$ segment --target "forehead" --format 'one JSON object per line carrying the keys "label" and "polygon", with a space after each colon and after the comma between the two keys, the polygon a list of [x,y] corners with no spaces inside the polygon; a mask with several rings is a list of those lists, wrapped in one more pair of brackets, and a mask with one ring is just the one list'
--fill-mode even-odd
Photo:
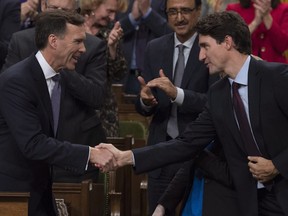
{"label": "forehead", "polygon": [[117,0],[106,0],[102,3],[108,8],[111,8],[116,9],[118,5],[117,2]]}
{"label": "forehead", "polygon": [[65,34],[65,36],[68,36],[70,38],[81,39],[85,39],[86,36],[85,31],[85,27],[86,26],[82,25],[79,26],[68,23],[67,24],[67,30]]}
{"label": "forehead", "polygon": [[68,9],[76,9],[77,5],[76,6],[76,1],[74,0],[47,0],[47,2],[49,5],[53,5],[54,6],[63,8]]}
{"label": "forehead", "polygon": [[167,0],[167,9],[172,8],[177,8],[186,7],[193,8],[195,5],[195,0]]}

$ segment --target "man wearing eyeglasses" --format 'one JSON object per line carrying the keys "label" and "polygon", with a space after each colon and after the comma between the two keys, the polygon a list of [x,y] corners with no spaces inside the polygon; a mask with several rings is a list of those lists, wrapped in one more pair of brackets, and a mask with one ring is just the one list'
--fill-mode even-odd
{"label": "man wearing eyeglasses", "polygon": [[[69,141],[73,143],[79,143],[91,146],[94,146],[106,139],[105,133],[103,129],[99,118],[96,116],[95,109],[99,109],[102,105],[106,82],[106,48],[105,43],[96,37],[86,34],[86,39],[84,43],[87,51],[79,58],[74,71],[64,70],[61,74],[62,89],[66,90],[62,91],[61,100],[61,108],[56,138],[61,141]],[[8,50],[8,54],[3,69],[7,68],[33,54],[37,49],[35,43],[35,28],[30,28],[13,34]],[[78,182],[91,177],[95,182],[98,177],[98,169],[91,167],[87,170],[85,174],[77,176],[55,166],[54,171],[55,182]],[[41,10],[44,11],[56,10],[60,9],[66,11],[77,12],[79,7],[76,0],[42,0],[41,5]]]}
{"label": "man wearing eyeglasses", "polygon": [[[215,79],[209,76],[208,70],[204,64],[198,60],[199,49],[198,42],[198,37],[194,30],[194,28],[201,14],[201,0],[168,0],[166,3],[166,12],[169,24],[174,32],[153,40],[147,44],[145,55],[143,76],[137,78],[140,82],[141,88],[140,96],[136,103],[136,109],[141,115],[148,116],[153,116],[149,129],[148,145],[154,145],[160,142],[172,139],[176,137],[183,132],[186,125],[191,121],[195,120],[203,108],[206,102],[206,93],[210,85]],[[148,191],[149,209],[150,215],[154,210],[158,201],[179,168],[181,163],[167,166],[149,173],[148,178]],[[179,45],[183,45],[183,54],[184,58],[182,71],[178,69],[179,49]],[[148,81],[151,88],[145,86]],[[176,75],[181,71],[182,75]],[[173,215],[173,211],[168,215]]]}

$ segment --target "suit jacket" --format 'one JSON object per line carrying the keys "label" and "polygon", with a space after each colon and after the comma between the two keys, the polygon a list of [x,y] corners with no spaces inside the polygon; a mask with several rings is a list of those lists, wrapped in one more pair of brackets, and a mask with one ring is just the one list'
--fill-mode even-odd
{"label": "suit jacket", "polygon": [[[94,36],[87,34],[87,37],[84,43],[87,51],[79,58],[75,71],[61,71],[61,80],[62,90],[60,115],[58,126],[57,139],[91,146],[94,146],[106,140],[105,133],[101,125],[101,121],[96,114],[95,109],[100,109],[103,103],[105,93],[106,79],[106,49],[105,42]],[[3,69],[5,69],[29,56],[37,50],[34,40],[35,34],[35,28],[24,30],[13,34],[9,47],[9,49],[5,64]],[[59,181],[78,182],[84,179],[91,178],[97,179],[98,174],[98,170],[92,166],[86,173],[85,176],[79,176],[73,175],[69,172],[58,168],[54,168],[55,177],[55,181]]]}
{"label": "suit jacket", "polygon": [[[202,111],[207,100],[206,94],[208,90],[211,81],[207,67],[202,62],[198,60],[199,49],[198,42],[198,36],[194,42],[189,55],[182,80],[181,88],[184,90],[185,97],[182,106],[177,107],[177,116],[179,133],[183,132],[187,124],[197,118],[199,113]],[[173,67],[174,43],[174,33],[170,33],[159,38],[155,39],[148,43],[145,55],[145,69],[143,73],[143,76],[146,82],[159,77],[159,71],[162,67],[166,76],[172,81]],[[149,135],[147,143],[149,145],[154,145],[167,139],[167,125],[171,112],[172,104],[170,98],[162,91],[158,89],[155,89],[154,94],[158,101],[158,105],[148,112],[142,108],[139,97],[136,103],[136,108],[137,112],[144,116],[153,116],[152,120],[149,127]],[[170,166],[169,169],[173,176],[177,171],[180,165]],[[159,175],[161,170],[160,169],[151,173],[155,178]]]}
{"label": "suit jacket", "polygon": [[196,175],[197,176],[204,180],[202,215],[205,216],[213,216],[217,215],[226,216],[235,216],[239,215],[239,210],[237,204],[237,198],[224,155],[223,151],[219,145],[210,150],[204,150],[201,154],[197,156],[197,159],[186,162],[179,170],[162,196],[158,203],[165,207],[165,214],[169,215],[169,212],[173,212],[182,199],[180,212],[182,212],[186,204],[192,189],[195,173],[195,169],[197,170]]}
{"label": "suit jacket", "polygon": [[[217,136],[222,144],[225,155],[236,190],[242,215],[249,216],[253,216],[258,215],[257,202],[257,183],[253,178],[248,169],[247,162],[248,164],[247,155],[234,116],[231,97],[231,87],[228,78],[226,77],[216,83],[210,88],[207,106],[196,121],[190,123],[180,138],[166,142],[153,146],[133,150],[136,164],[135,169],[137,173],[151,170],[172,163],[193,158],[202,149]],[[272,63],[258,61],[252,58],[249,66],[248,79],[249,114],[251,123],[255,138],[264,157],[271,160],[280,173],[274,180],[274,189],[277,199],[286,215],[288,215],[288,208],[287,204],[288,194],[288,146],[287,142],[288,138],[288,102],[287,98],[288,84],[288,68],[286,64]]]}
{"label": "suit jacket", "polygon": [[46,81],[43,73],[36,57],[32,56],[27,59],[15,65],[10,68],[0,76],[0,149],[0,191],[25,191],[30,192],[29,207],[29,216],[42,215],[56,215],[52,193],[52,174],[51,165],[55,165],[79,174],[84,173],[89,154],[89,148],[83,145],[73,144],[66,142],[61,142],[53,138],[53,119],[51,103]]}
{"label": "suit jacket", "polygon": [[[284,51],[288,49],[288,3],[280,3],[276,8],[271,11],[271,15],[273,19],[273,22],[271,27],[268,31],[263,23],[261,23],[256,30],[252,33],[251,37],[252,41],[252,53],[255,55],[260,57],[265,60],[272,62],[280,62],[287,63],[284,54],[283,56]],[[236,12],[240,14],[243,18],[247,24],[250,24],[253,20],[255,16],[255,10],[252,5],[248,8],[243,8],[238,2],[233,4],[227,4],[227,10],[231,10]]]}
{"label": "suit jacket", "polygon": [[19,30],[20,30],[20,1],[16,0],[1,0],[0,3],[0,71],[4,63],[6,55],[7,55],[7,50],[9,42],[13,33]]}

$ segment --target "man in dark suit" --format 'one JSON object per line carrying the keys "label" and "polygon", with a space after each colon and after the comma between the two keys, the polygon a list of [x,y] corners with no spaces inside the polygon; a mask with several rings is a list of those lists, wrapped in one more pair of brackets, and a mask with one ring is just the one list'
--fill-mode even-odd
{"label": "man in dark suit", "polygon": [[161,36],[171,31],[167,24],[165,12],[165,0],[130,0],[129,3],[128,9],[126,13],[119,14],[117,18],[120,22],[124,33],[123,40],[123,52],[129,68],[129,72],[127,76],[124,81],[125,87],[125,92],[129,94],[138,94],[140,91],[140,86],[136,76],[140,75],[144,68],[144,53],[147,43],[151,40]]}
{"label": "man in dark suit", "polygon": [[[287,204],[288,194],[288,108],[287,94],[288,90],[288,68],[287,64],[273,63],[257,60],[250,56],[251,52],[251,37],[248,27],[240,16],[234,12],[222,12],[209,15],[201,19],[195,28],[199,35],[200,52],[199,57],[207,66],[211,74],[222,71],[225,77],[211,87],[208,96],[208,102],[205,109],[196,120],[188,125],[185,131],[179,138],[153,146],[133,150],[133,155],[131,151],[120,152],[111,145],[100,145],[111,150],[117,158],[119,166],[136,163],[134,167],[137,173],[144,172],[169,164],[192,158],[218,135],[222,145],[236,191],[241,214],[246,216],[265,215],[273,216],[278,215],[288,215],[288,208]],[[245,117],[246,127],[242,127]],[[238,110],[242,102],[241,112]],[[237,91],[234,87],[238,87]]]}
{"label": "man in dark suit", "polygon": [[4,63],[6,55],[7,55],[7,50],[9,42],[13,33],[19,30],[20,30],[20,1],[18,0],[1,0],[0,3],[0,72]]}
{"label": "man in dark suit", "polygon": [[[168,0],[166,5],[168,16],[168,22],[174,32],[153,40],[148,43],[145,53],[145,61],[143,74],[139,78],[141,85],[140,97],[136,102],[136,109],[142,116],[153,116],[149,129],[148,145],[152,145],[177,137],[173,134],[169,133],[168,125],[171,124],[178,126],[178,134],[182,133],[188,123],[196,119],[198,115],[203,109],[206,102],[206,92],[208,91],[210,79],[209,72],[205,65],[198,58],[199,52],[198,37],[194,30],[194,27],[200,16],[201,12],[201,0],[185,0],[180,2],[173,0]],[[150,172],[148,176],[148,190],[149,210],[151,214],[154,210],[158,200],[161,196],[179,168],[182,164],[174,164],[154,171]],[[185,63],[185,69],[183,75],[181,75],[182,82],[177,84],[172,80],[175,80],[176,67],[178,56],[178,45],[185,45],[184,53]],[[172,106],[177,106],[177,122],[169,123],[171,116],[175,114],[173,110]],[[182,10],[191,10],[187,14],[181,11],[181,15],[170,13],[174,11],[176,7],[185,8]],[[144,82],[149,82],[153,89],[147,88]]]}
{"label": "man in dark suit", "polygon": [[54,90],[58,85],[53,76],[62,76],[62,69],[67,68],[73,77],[75,65],[83,52],[85,52],[85,47],[83,42],[86,37],[83,17],[77,14],[60,10],[41,13],[37,20],[35,32],[36,43],[39,50],[37,53],[14,65],[1,74],[0,79],[0,141],[1,145],[0,158],[0,191],[21,191],[30,193],[28,212],[29,210],[29,216],[42,215],[49,216],[56,215],[55,204],[52,193],[52,179],[53,171],[52,166],[57,166],[75,173],[83,174],[89,165],[89,161],[93,164],[101,163],[105,166],[111,166],[113,161],[113,156],[110,152],[98,150],[88,146],[70,143],[66,141],[62,142],[56,139],[55,136],[57,118],[52,111],[55,104],[52,99]]}
{"label": "man in dark suit", "polygon": [[[78,59],[75,69],[76,73],[72,73],[68,69],[61,72],[62,86],[62,90],[61,111],[56,139],[93,146],[106,140],[105,134],[100,121],[96,114],[95,109],[100,109],[103,103],[105,93],[106,77],[106,50],[105,43],[90,34],[86,34],[86,39],[84,43],[87,51]],[[13,34],[10,44],[6,62],[3,69],[7,68],[31,55],[37,50],[35,42],[35,28],[31,28]],[[76,175],[59,168],[55,166],[54,173],[55,181],[59,182],[80,182],[85,179],[92,178],[95,182],[98,177],[98,170],[94,167],[90,167],[85,173],[85,175]],[[78,7],[75,0],[65,0],[61,1],[55,0],[42,0],[42,11],[53,10],[53,8],[59,8],[75,12]]]}

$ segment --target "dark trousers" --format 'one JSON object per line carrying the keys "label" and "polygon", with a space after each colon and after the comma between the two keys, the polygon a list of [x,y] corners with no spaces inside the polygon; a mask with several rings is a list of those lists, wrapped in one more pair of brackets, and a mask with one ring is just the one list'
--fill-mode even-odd
{"label": "dark trousers", "polygon": [[[281,208],[281,207],[278,202],[275,195],[273,187],[270,191],[264,188],[260,189],[258,189],[258,200],[259,216],[283,216],[285,215]],[[288,200],[287,203],[288,205]]]}

